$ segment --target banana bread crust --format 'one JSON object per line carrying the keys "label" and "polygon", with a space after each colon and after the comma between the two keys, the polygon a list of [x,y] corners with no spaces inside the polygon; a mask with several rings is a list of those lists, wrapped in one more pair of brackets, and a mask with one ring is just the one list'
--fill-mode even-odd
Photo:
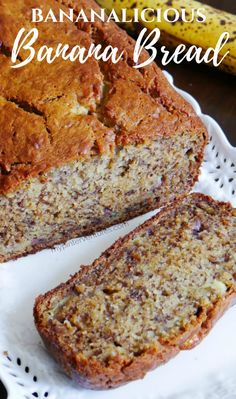
{"label": "banana bread crust", "polygon": [[[79,280],[100,266],[112,255],[116,253],[128,239],[133,237],[142,230],[151,226],[153,220],[158,221],[169,212],[177,208],[180,203],[186,199],[182,198],[161,210],[159,214],[150,219],[127,235],[117,241],[108,249],[90,266],[82,266],[79,272],[72,276],[70,280],[47,293],[38,297],[35,302],[34,311],[34,317],[36,326],[41,337],[49,351],[71,378],[84,387],[92,389],[104,389],[113,388],[133,380],[141,378],[149,371],[166,362],[180,352],[181,350],[190,349],[197,345],[209,332],[216,322],[224,313],[229,307],[236,303],[236,288],[235,284],[220,298],[216,301],[211,309],[206,312],[202,311],[197,317],[197,322],[193,325],[189,324],[187,328],[181,333],[164,342],[160,341],[154,346],[149,348],[136,356],[131,360],[118,355],[110,360],[108,365],[104,366],[100,361],[93,357],[89,359],[68,351],[65,347],[62,347],[58,338],[58,334],[47,326],[43,317],[43,313],[50,304],[51,299],[55,296],[65,293]],[[218,202],[207,196],[200,194],[191,194],[192,200],[198,202],[202,201],[216,209],[220,209],[225,217],[235,217],[235,211],[230,204]],[[93,278],[96,280],[96,271]]]}
{"label": "banana bread crust", "polygon": [[[67,21],[57,24],[51,22],[35,24],[30,21],[31,7],[42,7],[45,14],[51,8],[56,14],[59,8],[66,9],[73,6],[75,11],[81,8],[86,10],[99,8],[94,1],[61,1],[48,0],[42,5],[41,1],[25,0],[11,0],[0,2],[0,43],[0,72],[1,76],[0,95],[0,194],[6,194],[14,190],[26,180],[34,177],[45,178],[45,173],[52,168],[78,160],[88,159],[96,154],[110,154],[111,158],[117,146],[144,143],[159,136],[178,135],[188,130],[190,135],[192,131],[198,132],[201,143],[200,153],[195,167],[198,172],[207,138],[206,130],[190,105],[172,89],[155,62],[139,71],[132,68],[132,56],[135,42],[129,36],[112,22],[79,23],[75,24]],[[120,52],[125,50],[125,56],[116,66],[110,62],[99,62],[91,57],[85,64],[66,62],[58,59],[49,65],[44,61],[40,63],[34,60],[26,66],[19,69],[12,69],[9,55],[18,31],[23,25],[28,30],[36,26],[39,31],[39,38],[35,45],[36,50],[43,45],[55,46],[60,42],[67,43],[72,46],[78,44],[87,48],[93,43],[113,46],[118,48]],[[24,60],[29,53],[21,49],[19,57]],[[148,56],[144,51],[140,58],[144,59]]]}

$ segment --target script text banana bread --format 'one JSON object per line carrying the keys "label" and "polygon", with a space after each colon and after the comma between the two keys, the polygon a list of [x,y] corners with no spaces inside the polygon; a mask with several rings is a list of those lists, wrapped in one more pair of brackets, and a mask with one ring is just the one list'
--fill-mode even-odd
{"label": "script text banana bread", "polygon": [[126,236],[118,241],[90,266],[85,266],[66,283],[37,298],[34,310],[34,315],[37,328],[49,350],[61,365],[69,376],[85,387],[97,389],[115,387],[132,380],[143,377],[149,370],[165,362],[183,349],[189,349],[198,343],[209,331],[214,323],[236,299],[236,211],[228,204],[216,202],[210,198],[199,194],[193,194],[171,205]]}

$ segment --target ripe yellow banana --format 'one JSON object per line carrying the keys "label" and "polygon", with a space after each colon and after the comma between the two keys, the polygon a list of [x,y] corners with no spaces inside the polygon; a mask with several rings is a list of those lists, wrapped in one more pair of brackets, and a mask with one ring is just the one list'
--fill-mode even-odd
{"label": "ripe yellow banana", "polygon": [[[222,62],[219,67],[229,73],[236,74],[236,15],[221,11],[200,2],[193,0],[103,0],[97,0],[101,7],[105,8],[109,13],[113,8],[120,17],[123,9],[127,9],[127,17],[132,18],[135,8],[138,9],[139,17],[144,8],[150,8],[156,10],[161,9],[161,22],[153,21],[152,20],[156,13],[150,12],[145,13],[145,18],[147,22],[139,19],[139,30],[140,25],[147,28],[149,31],[155,28],[159,28],[161,32],[160,42],[165,45],[171,47],[175,47],[182,43],[189,45],[195,45],[202,48],[206,51],[210,47],[215,47],[219,38],[223,32],[229,32],[229,37],[228,41],[219,53],[219,60],[229,51],[229,53]],[[185,11],[186,20],[191,20],[192,10],[196,10],[201,9],[206,18],[206,22],[198,22],[195,17],[192,22],[185,22],[180,18],[175,22],[168,22],[163,17],[164,12],[170,8],[178,10],[181,16],[183,8]]]}

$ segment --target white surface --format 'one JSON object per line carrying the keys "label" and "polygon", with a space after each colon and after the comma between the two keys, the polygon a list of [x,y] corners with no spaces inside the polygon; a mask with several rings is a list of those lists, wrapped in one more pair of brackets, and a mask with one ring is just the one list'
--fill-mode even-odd
{"label": "white surface", "polygon": [[[72,382],[60,372],[57,366],[44,349],[33,323],[32,310],[35,297],[69,278],[69,276],[78,270],[78,265],[91,263],[106,248],[120,236],[125,234],[154,213],[137,218],[124,225],[116,226],[94,236],[71,241],[55,250],[45,250],[39,253],[0,266],[0,377],[6,385],[10,399],[34,398],[67,399],[193,399],[236,399],[236,307],[229,310],[202,343],[192,351],[186,351],[181,353],[167,364],[150,373],[143,379],[111,391],[93,391],[75,388]],[[207,126],[211,139],[206,151],[205,160],[202,166],[201,176],[195,190],[209,194],[217,199],[230,201],[236,207],[236,149],[230,146],[220,128],[212,118],[202,114],[199,105],[190,95],[179,90],[184,97],[193,105],[196,111]],[[4,351],[8,353],[10,360],[5,356]],[[171,76],[167,74],[168,79],[172,81]]]}

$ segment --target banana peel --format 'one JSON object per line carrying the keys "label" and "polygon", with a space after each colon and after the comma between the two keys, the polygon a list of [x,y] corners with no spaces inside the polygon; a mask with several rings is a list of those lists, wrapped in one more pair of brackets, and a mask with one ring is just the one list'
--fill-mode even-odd
{"label": "banana peel", "polygon": [[[109,13],[113,8],[119,17],[122,15],[122,9],[126,9],[127,18],[133,18],[134,7],[138,9],[139,17],[143,8],[161,9],[161,16],[168,9],[173,8],[179,11],[181,16],[181,9],[185,9],[185,16],[192,15],[192,10],[202,9],[202,11],[206,17],[206,22],[198,22],[195,17],[192,22],[184,22],[181,18],[175,22],[168,22],[162,17],[160,22],[152,21],[155,14],[151,12],[145,13],[146,22],[139,18],[139,24],[125,25],[129,28],[140,30],[140,26],[145,27],[150,31],[155,28],[159,28],[161,32],[160,43],[170,48],[175,48],[180,44],[186,44],[188,47],[194,45],[202,48],[204,53],[210,47],[215,47],[222,33],[229,32],[229,38],[227,42],[221,50],[219,54],[219,60],[224,58],[219,66],[219,68],[236,76],[236,15],[219,10],[195,0],[104,0],[97,0],[101,7],[105,8]],[[225,58],[224,56],[229,51],[229,53]]]}

